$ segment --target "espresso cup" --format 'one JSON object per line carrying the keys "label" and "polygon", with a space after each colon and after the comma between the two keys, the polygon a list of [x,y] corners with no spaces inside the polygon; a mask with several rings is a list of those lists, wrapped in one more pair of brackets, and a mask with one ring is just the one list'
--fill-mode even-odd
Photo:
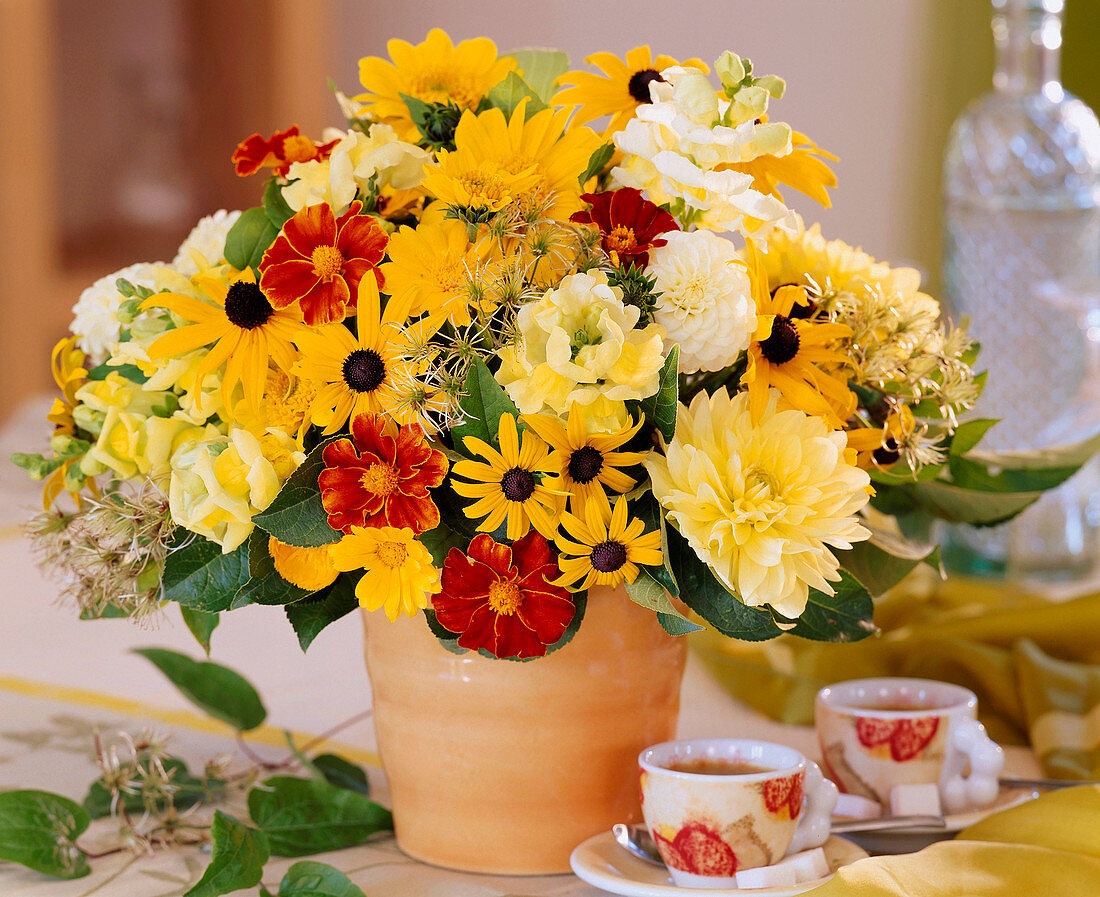
{"label": "espresso cup", "polygon": [[815,724],[825,769],[842,791],[874,800],[889,808],[891,790],[899,785],[937,784],[943,810],[955,813],[986,806],[998,797],[998,776],[1004,766],[1004,752],[987,735],[981,723],[976,720],[977,698],[971,691],[955,685],[929,680],[897,678],[881,678],[845,681],[819,690],[815,707]]}
{"label": "espresso cup", "polygon": [[818,766],[790,747],[756,740],[717,738],[666,742],[646,749],[639,756],[640,787],[644,820],[677,886],[700,888],[735,888],[737,871],[777,863],[786,855],[822,845],[829,836],[831,814],[837,800],[837,788],[823,776]]}

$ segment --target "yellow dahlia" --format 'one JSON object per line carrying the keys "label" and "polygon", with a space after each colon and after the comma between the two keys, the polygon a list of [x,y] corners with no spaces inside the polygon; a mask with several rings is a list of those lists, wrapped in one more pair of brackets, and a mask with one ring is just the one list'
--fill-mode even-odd
{"label": "yellow dahlia", "polygon": [[845,549],[870,536],[856,515],[868,500],[869,475],[846,461],[846,434],[831,430],[818,418],[795,409],[777,410],[779,393],[771,390],[762,418],[754,421],[747,392],[729,396],[724,387],[711,396],[699,393],[688,408],[680,405],[675,436],[663,457],[655,451],[645,463],[653,481],[653,492],[667,512],[667,518],[720,579],[747,606],[769,605],[786,618],[797,618],[806,607],[809,587],[833,595],[829,581],[839,581],[838,562],[830,548]]}
{"label": "yellow dahlia", "polygon": [[604,132],[608,135],[623,128],[633,115],[638,106],[650,102],[650,82],[663,80],[659,72],[673,66],[693,67],[705,73],[709,68],[701,60],[693,58],[680,63],[674,58],[664,55],[652,56],[649,46],[639,46],[627,52],[624,61],[609,52],[599,52],[585,58],[586,63],[596,66],[604,75],[581,71],[570,71],[560,76],[557,82],[567,85],[554,96],[553,103],[558,106],[579,105],[573,124],[583,124],[604,116],[613,116]]}
{"label": "yellow dahlia", "polygon": [[563,575],[555,583],[576,591],[585,590],[594,585],[615,585],[634,582],[639,573],[638,565],[659,566],[663,563],[659,531],[644,533],[644,522],[637,518],[629,518],[626,498],[619,496],[613,511],[594,501],[586,503],[583,517],[566,512],[562,515],[561,524],[567,535],[558,534],[555,540],[560,553],[558,563]]}
{"label": "yellow dahlia", "polygon": [[381,527],[371,528],[355,527],[331,548],[332,561],[337,570],[350,572],[364,569],[363,573],[356,586],[355,593],[361,607],[373,612],[383,607],[389,620],[394,621],[403,614],[412,618],[430,605],[430,595],[440,592],[440,577],[427,548],[415,538],[413,531],[408,528]]}
{"label": "yellow dahlia", "polygon": [[415,46],[403,40],[391,39],[386,46],[392,62],[378,57],[365,57],[359,61],[360,80],[367,91],[354,99],[364,104],[358,113],[392,126],[403,140],[415,142],[419,136],[402,95],[409,96],[427,103],[452,104],[464,109],[475,109],[490,89],[516,68],[516,61],[509,57],[498,57],[495,43],[484,37],[463,41],[456,46],[442,29],[431,30],[423,42]]}

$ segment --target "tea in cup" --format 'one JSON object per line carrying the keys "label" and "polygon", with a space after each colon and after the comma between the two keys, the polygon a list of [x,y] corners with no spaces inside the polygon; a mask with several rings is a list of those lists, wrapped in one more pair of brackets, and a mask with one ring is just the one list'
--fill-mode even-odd
{"label": "tea in cup", "polygon": [[701,888],[734,888],[738,871],[778,863],[784,856],[822,845],[829,836],[830,819],[837,797],[836,787],[824,777],[817,765],[792,748],[757,740],[718,738],[667,742],[647,748],[638,758],[644,820],[677,886]]}
{"label": "tea in cup", "polygon": [[889,808],[891,791],[901,785],[936,784],[944,811],[955,813],[986,806],[995,800],[999,791],[998,778],[1004,763],[1004,752],[987,735],[981,723],[976,720],[977,699],[973,692],[959,686],[930,680],[897,678],[879,678],[844,681],[820,690],[816,698],[815,723],[825,770],[844,792],[868,798]]}

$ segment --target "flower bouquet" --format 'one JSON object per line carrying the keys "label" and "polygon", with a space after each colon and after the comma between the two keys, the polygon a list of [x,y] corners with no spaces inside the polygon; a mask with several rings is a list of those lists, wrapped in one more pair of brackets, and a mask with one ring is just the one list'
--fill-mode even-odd
{"label": "flower bouquet", "polygon": [[348,123],[315,139],[293,128],[245,139],[231,156],[238,175],[265,177],[258,206],[202,219],[169,264],[137,264],[96,282],[76,303],[73,336],[57,343],[52,365],[61,393],[50,413],[52,453],[14,458],[45,484],[45,509],[28,527],[47,569],[63,577],[83,616],[145,616],[174,602],[207,640],[218,613],[252,604],[281,605],[304,649],[325,626],[356,609],[416,619],[448,650],[522,662],[558,652],[582,628],[590,590],[619,587],[673,636],[708,625],[731,638],[763,640],[785,633],[844,642],[874,634],[872,597],[938,554],[926,539],[931,518],[985,525],[1007,520],[1076,469],[1092,446],[1033,456],[991,456],[974,448],[992,421],[959,422],[981,393],[976,347],[963,327],[944,322],[913,269],[891,267],[806,225],[785,203],[790,190],[828,206],[832,155],[770,113],[785,84],[727,51],[713,65],[635,51],[589,57],[599,73],[571,70],[563,52],[528,49],[502,56],[487,38],[458,42],[436,29],[419,46],[392,40],[387,58],[362,59],[363,94],[337,97]]}

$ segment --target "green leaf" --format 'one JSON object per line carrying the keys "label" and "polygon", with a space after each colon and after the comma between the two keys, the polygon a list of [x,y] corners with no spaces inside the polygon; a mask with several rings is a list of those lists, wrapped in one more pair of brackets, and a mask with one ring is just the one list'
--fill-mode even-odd
{"label": "green leaf", "polygon": [[90,820],[88,813],[76,803],[62,796],[38,790],[14,790],[0,793],[0,859],[20,864],[38,872],[58,878],[73,879],[85,876],[91,871],[85,856],[76,845],[76,840],[88,827]]}
{"label": "green leaf", "polygon": [[626,591],[631,600],[637,604],[657,613],[662,626],[672,635],[683,635],[703,628],[684,617],[673,605],[666,589],[647,567],[640,567],[638,576],[633,583],[625,583]]}
{"label": "green leaf", "polygon": [[272,177],[267,183],[263,196],[263,209],[269,221],[277,230],[281,230],[283,226],[295,213],[285,200],[278,178]]}
{"label": "green leaf", "polygon": [[323,754],[313,758],[312,762],[314,767],[323,775],[325,780],[336,787],[357,792],[365,796],[369,796],[369,784],[366,772],[360,767],[343,758],[333,754]]}
{"label": "green leaf", "polygon": [[464,393],[459,403],[465,419],[450,431],[455,448],[469,456],[462,441],[468,436],[478,437],[490,445],[495,445],[501,415],[509,414],[516,418],[517,432],[522,433],[524,427],[519,418],[519,411],[481,359],[476,359],[470,367],[466,377]]}
{"label": "green leaf", "polygon": [[841,570],[841,581],[834,584],[835,594],[830,596],[811,588],[806,608],[791,631],[795,635],[815,641],[842,643],[858,641],[878,632],[873,622],[874,604],[866,588],[851,575]]}
{"label": "green leaf", "polygon": [[896,534],[872,527],[870,540],[854,543],[852,550],[835,551],[836,556],[842,567],[849,572],[874,595],[881,595],[901,581],[917,566],[928,559],[937,549],[933,546],[917,545]]}
{"label": "green leaf", "polygon": [[219,624],[220,618],[218,612],[208,612],[181,605],[181,615],[185,624],[208,656],[210,652],[210,642],[212,634]]}
{"label": "green leaf", "polygon": [[591,178],[601,173],[613,156],[615,149],[614,145],[610,143],[604,143],[593,152],[584,171],[579,178],[579,182],[583,185]]}
{"label": "green leaf", "polygon": [[249,267],[258,267],[264,254],[278,235],[279,228],[274,225],[263,207],[255,207],[244,211],[226,235],[225,258],[236,269],[243,270]]}
{"label": "green leaf", "polygon": [[679,351],[678,345],[673,345],[661,370],[658,390],[655,394],[642,400],[640,406],[647,420],[655,426],[667,442],[672,440],[675,434],[676,421],[678,408],[678,376],[677,372]]}
{"label": "green leaf", "polygon": [[325,627],[355,610],[360,606],[354,593],[358,578],[342,573],[331,586],[299,601],[285,606],[285,613],[298,638],[301,649],[305,651],[316,637]]}
{"label": "green leaf", "polygon": [[993,492],[966,488],[940,481],[931,481],[910,487],[920,504],[939,518],[949,522],[988,526],[1003,522],[1015,516],[1041,497],[1041,492]]}
{"label": "green leaf", "polygon": [[292,865],[280,883],[277,897],[365,897],[364,892],[349,880],[345,874],[329,865],[312,861],[302,861]]}
{"label": "green leaf", "polygon": [[241,731],[247,731],[260,725],[266,717],[266,711],[257,692],[247,680],[235,671],[210,661],[196,661],[183,654],[166,649],[148,648],[133,651],[151,662],[193,703],[214,718],[221,720]]}
{"label": "green leaf", "polygon": [[286,482],[269,507],[253,517],[255,523],[284,544],[300,547],[316,547],[337,542],[340,538],[340,532],[329,525],[327,513],[322,504],[318,478],[325,467],[322,453],[325,447],[340,437],[335,437],[316,446]]}
{"label": "green leaf", "polygon": [[91,381],[98,381],[105,380],[109,374],[116,373],[133,383],[144,384],[149,378],[135,365],[130,364],[116,365],[110,365],[105,362],[92,368],[88,373],[87,379]]}
{"label": "green leaf", "polygon": [[545,103],[549,103],[557,88],[556,79],[569,69],[569,58],[566,52],[552,48],[537,48],[533,47],[520,49],[504,54],[516,60],[523,79]]}
{"label": "green leaf", "polygon": [[953,452],[950,461],[952,478],[958,486],[986,491],[1023,493],[1050,489],[1067,480],[1100,449],[1100,434],[1071,445],[1021,452],[972,452],[957,458]]}
{"label": "green leaf", "polygon": [[285,580],[276,570],[269,548],[269,534],[257,526],[250,536],[248,543],[249,578],[235,596],[232,606],[233,610],[249,604],[270,605],[287,605],[308,596],[311,592]]}
{"label": "green leaf", "polygon": [[512,71],[499,83],[489,90],[488,97],[493,106],[501,110],[508,121],[524,99],[528,100],[525,111],[525,117],[528,121],[533,115],[548,108],[546,103],[542,100],[534,89],[520,76],[516,72]]}
{"label": "green leaf", "polygon": [[165,561],[162,577],[162,597],[199,611],[214,612],[229,609],[235,595],[248,579],[247,541],[228,554],[223,553],[221,546],[202,537],[195,536],[182,527],[177,527],[174,536],[176,543],[183,545],[169,553]]}
{"label": "green leaf", "polygon": [[185,893],[184,897],[217,897],[239,890],[256,886],[262,877],[263,867],[271,853],[267,839],[262,832],[248,826],[219,810],[215,814],[211,828],[212,854],[211,861],[198,883]]}
{"label": "green leaf", "polygon": [[373,834],[392,828],[392,813],[355,791],[338,788],[326,781],[282,776],[268,778],[262,785],[254,787],[248,794],[248,808],[253,821],[266,836],[275,855],[292,857],[312,854],[362,844]]}
{"label": "green leaf", "polygon": [[637,488],[646,490],[632,505],[633,514],[645,523],[645,532],[649,532],[659,530],[661,535],[662,567],[644,567],[672,596],[679,597],[679,585],[670,567],[667,525],[661,506],[650,489],[648,482]]}
{"label": "green leaf", "polygon": [[994,419],[976,419],[960,424],[951,438],[949,448],[950,456],[961,456],[972,450],[981,440],[991,427],[995,425],[998,421]]}

